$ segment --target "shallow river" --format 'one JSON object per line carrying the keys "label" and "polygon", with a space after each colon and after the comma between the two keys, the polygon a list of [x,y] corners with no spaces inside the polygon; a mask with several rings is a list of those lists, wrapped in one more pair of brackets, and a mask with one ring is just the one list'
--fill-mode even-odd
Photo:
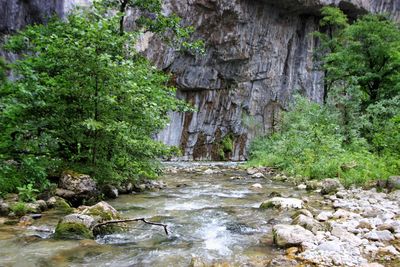
{"label": "shallow river", "polygon": [[[270,232],[272,224],[278,220],[282,222],[289,220],[285,214],[257,209],[273,190],[284,195],[299,196],[300,192],[278,183],[272,182],[268,179],[231,179],[235,176],[246,177],[246,173],[230,167],[230,164],[224,164],[222,173],[205,175],[203,171],[193,172],[181,172],[165,175],[160,179],[168,185],[166,189],[155,192],[148,192],[129,195],[123,195],[109,203],[122,213],[124,217],[135,218],[144,217],[151,221],[167,224],[170,233],[167,237],[161,227],[146,225],[139,222],[132,223],[126,232],[100,237],[95,241],[57,241],[50,238],[37,238],[31,234],[45,236],[48,234],[13,226],[0,226],[0,266],[188,266],[193,258],[200,258],[207,263],[224,262],[239,266],[254,266],[259,262],[284,252],[274,249],[270,244]],[[49,212],[35,222],[34,226],[54,228],[58,220],[59,216]],[[264,189],[251,189],[253,183],[261,183]]]}

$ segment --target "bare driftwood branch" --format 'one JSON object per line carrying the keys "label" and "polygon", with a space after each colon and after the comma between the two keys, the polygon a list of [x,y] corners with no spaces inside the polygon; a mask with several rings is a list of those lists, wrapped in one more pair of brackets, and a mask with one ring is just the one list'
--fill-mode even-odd
{"label": "bare driftwood branch", "polygon": [[101,223],[95,224],[92,228],[91,226],[91,230],[93,230],[98,227],[110,224],[114,224],[130,222],[134,222],[141,221],[146,224],[158,226],[162,226],[163,227],[166,234],[167,235],[169,235],[168,231],[167,226],[166,224],[151,222],[148,221],[144,218],[136,218],[134,219],[128,219],[114,220],[106,221]]}

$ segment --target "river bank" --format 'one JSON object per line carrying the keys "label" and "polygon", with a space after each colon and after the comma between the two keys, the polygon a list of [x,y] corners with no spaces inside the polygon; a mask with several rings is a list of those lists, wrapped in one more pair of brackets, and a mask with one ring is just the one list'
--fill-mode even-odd
{"label": "river bank", "polygon": [[94,266],[124,266],[242,266],[336,266],[398,266],[400,229],[399,190],[390,193],[378,192],[374,189],[364,190],[357,188],[345,189],[331,181],[325,184],[301,184],[297,186],[281,181],[283,177],[274,175],[271,169],[253,169],[245,170],[232,163],[221,164],[169,163],[166,167],[166,172],[159,182],[165,184],[164,189],[122,195],[107,202],[126,218],[146,218],[153,221],[167,224],[171,235],[166,236],[159,227],[137,223],[130,224],[128,230],[98,236],[93,240],[56,240],[51,236],[61,216],[53,209],[43,212],[42,217],[27,224],[6,225],[6,218],[0,218],[0,266]]}

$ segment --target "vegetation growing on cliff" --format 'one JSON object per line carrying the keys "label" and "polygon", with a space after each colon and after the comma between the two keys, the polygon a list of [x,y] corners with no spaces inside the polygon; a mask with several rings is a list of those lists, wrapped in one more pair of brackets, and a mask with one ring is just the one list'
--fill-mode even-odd
{"label": "vegetation growing on cliff", "polygon": [[275,166],[288,173],[312,178],[339,177],[344,179],[346,183],[361,183],[371,179],[383,179],[400,172],[400,29],[395,23],[380,15],[365,15],[349,25],[346,17],[339,9],[329,7],[322,9],[324,17],[321,21],[321,26],[324,31],[316,34],[322,41],[322,68],[325,73],[325,93],[323,105],[316,104],[299,97],[295,98],[294,103],[283,116],[281,131],[255,141],[252,146],[251,164]]}
{"label": "vegetation growing on cliff", "polygon": [[[0,192],[9,192],[24,184],[31,183],[36,187],[42,189],[49,185],[48,176],[54,175],[66,168],[93,175],[99,181],[119,181],[141,177],[154,177],[158,171],[156,158],[172,151],[151,137],[167,124],[167,112],[172,110],[187,111],[189,106],[175,98],[175,89],[169,86],[169,76],[159,71],[134,50],[134,46],[141,33],[148,31],[158,33],[169,31],[170,40],[179,40],[186,48],[201,49],[198,43],[191,47],[187,40],[191,30],[180,26],[180,21],[176,16],[168,17],[161,14],[161,1],[157,0],[148,6],[149,1],[128,1],[130,5],[139,7],[144,15],[140,17],[135,31],[125,32],[120,23],[124,16],[123,11],[115,14],[109,12],[108,1],[95,1],[93,8],[78,10],[71,14],[66,21],[54,18],[46,25],[38,25],[30,26],[10,39],[4,48],[22,55],[21,59],[9,65],[18,79],[1,83],[0,90]],[[0,80],[5,75],[0,70]]]}

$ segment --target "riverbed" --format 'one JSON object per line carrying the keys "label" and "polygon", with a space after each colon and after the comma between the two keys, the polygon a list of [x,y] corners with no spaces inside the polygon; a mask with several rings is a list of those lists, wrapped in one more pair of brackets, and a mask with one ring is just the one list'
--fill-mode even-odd
{"label": "riverbed", "polygon": [[167,266],[189,266],[196,261],[209,264],[221,264],[227,266],[265,266],[266,262],[280,255],[284,255],[285,251],[273,245],[271,230],[274,224],[281,223],[291,224],[291,212],[284,212],[274,209],[258,209],[261,203],[273,195],[302,199],[312,207],[319,208],[325,199],[319,194],[297,189],[292,185],[274,181],[270,177],[252,178],[235,163],[205,163],[201,164],[171,163],[165,166],[170,170],[159,180],[167,185],[163,190],[122,195],[118,199],[107,201],[126,218],[145,218],[150,221],[168,224],[169,236],[165,234],[162,227],[149,225],[138,222],[131,223],[126,231],[103,236],[98,236],[96,240],[68,241],[53,240],[50,236],[60,217],[52,211],[45,212],[42,218],[35,221],[32,226],[26,227],[16,225],[12,226],[0,224],[0,266]]}

